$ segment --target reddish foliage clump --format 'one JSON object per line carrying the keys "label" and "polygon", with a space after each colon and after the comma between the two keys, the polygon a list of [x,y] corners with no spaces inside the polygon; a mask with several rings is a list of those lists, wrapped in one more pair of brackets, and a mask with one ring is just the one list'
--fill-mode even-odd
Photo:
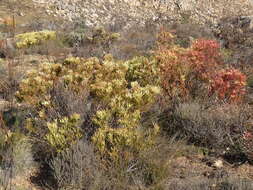
{"label": "reddish foliage clump", "polygon": [[184,96],[187,94],[187,90],[185,84],[185,71],[187,67],[186,62],[187,61],[183,61],[186,57],[186,49],[182,48],[179,47],[174,45],[174,36],[168,31],[163,28],[162,28],[157,38],[157,48],[155,54],[157,61],[158,59],[160,72],[161,80],[161,84],[164,91],[171,99],[175,96]]}
{"label": "reddish foliage clump", "polygon": [[204,58],[208,58],[209,61],[213,59],[219,58],[220,54],[219,47],[220,49],[220,46],[217,41],[211,40],[202,39],[198,39],[192,44],[191,48],[196,51],[200,52],[206,57]]}
{"label": "reddish foliage clump", "polygon": [[187,54],[188,60],[192,70],[197,78],[201,80],[209,80],[210,76],[214,71],[221,63],[221,59],[220,48],[219,44],[215,41],[213,40],[197,39],[192,45]]}
{"label": "reddish foliage clump", "polygon": [[224,70],[218,71],[212,80],[211,85],[210,93],[217,93],[218,97],[221,99],[226,99],[232,102],[238,102],[245,93],[246,77],[246,76],[236,69],[228,69]]}
{"label": "reddish foliage clump", "polygon": [[195,94],[194,90],[198,90],[200,86],[204,86],[205,92],[209,90],[210,95],[215,94],[217,95],[219,99],[225,100],[225,99],[231,102],[238,102],[245,93],[246,76],[236,69],[221,69],[224,65],[222,61],[222,56],[219,43],[213,40],[199,39],[192,43],[192,45],[188,48],[183,48],[174,44],[174,36],[169,32],[162,29],[158,38],[158,44],[156,52],[156,57],[159,63],[161,80],[162,87],[167,95],[171,98],[176,97],[174,96],[184,97]]}
{"label": "reddish foliage clump", "polygon": [[187,94],[187,90],[185,80],[187,70],[187,66],[185,61],[182,60],[185,59],[185,50],[182,48],[176,47],[172,47],[174,48],[166,49],[162,49],[161,48],[159,52],[157,52],[156,57],[158,60],[160,64],[161,79],[161,84],[167,95],[172,98],[172,97],[177,96],[184,96]]}
{"label": "reddish foliage clump", "polygon": [[189,93],[189,89],[192,89],[195,84],[192,84],[198,81],[208,83],[210,79],[213,72],[220,63],[221,57],[219,44],[215,41],[211,40],[200,39],[195,41],[190,48],[182,48],[174,44],[174,36],[168,31],[162,29],[158,37],[157,45],[156,57],[160,64],[161,78],[162,79],[161,84],[167,95],[172,98],[174,96],[186,97]]}

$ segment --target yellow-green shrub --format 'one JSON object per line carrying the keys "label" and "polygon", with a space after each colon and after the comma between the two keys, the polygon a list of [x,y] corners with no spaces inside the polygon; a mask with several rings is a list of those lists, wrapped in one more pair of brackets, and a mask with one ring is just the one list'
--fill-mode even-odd
{"label": "yellow-green shrub", "polygon": [[129,66],[129,62],[124,63],[111,60],[105,60],[103,63],[103,67],[96,72],[100,73],[96,75],[94,81],[91,86],[91,90],[102,103],[105,107],[105,109],[99,110],[94,118],[94,122],[100,127],[93,137],[93,141],[98,147],[101,152],[109,155],[116,159],[118,158],[123,151],[127,149],[133,152],[137,152],[145,147],[149,147],[152,143],[152,137],[156,135],[159,130],[157,126],[152,129],[143,129],[140,122],[141,116],[155,100],[156,95],[160,94],[160,87],[154,86],[148,84],[142,87],[141,87],[137,81],[131,82],[129,87],[126,77]]}
{"label": "yellow-green shrub", "polygon": [[[133,157],[135,153],[136,155],[142,150],[148,148],[154,144],[154,140],[159,132],[159,127],[156,125],[154,125],[154,128],[146,129],[140,126],[135,126],[131,121],[136,122],[137,118],[133,118],[124,124],[130,125],[127,127],[113,128],[108,121],[102,121],[101,115],[107,115],[111,114],[109,110],[105,110],[97,113],[98,117],[94,119],[96,124],[100,124],[100,127],[93,137],[93,141],[97,146],[103,155],[108,155],[116,161],[118,160],[120,156],[125,156],[126,161]],[[127,118],[130,119],[130,116],[133,116],[134,114],[125,113]],[[125,117],[121,119],[126,119]],[[139,116],[134,116],[137,117]],[[107,118],[110,119],[112,118]]]}
{"label": "yellow-green shrub", "polygon": [[50,97],[47,97],[49,91],[53,86],[54,84],[62,74],[63,72],[66,73],[67,71],[63,68],[61,64],[57,64],[43,63],[38,70],[33,70],[29,71],[26,78],[22,80],[20,84],[20,88],[18,92],[16,94],[19,99],[19,100],[24,101],[34,106],[38,106],[41,104],[46,106],[51,102],[48,102]]}
{"label": "yellow-green shrub", "polygon": [[[54,115],[50,115],[50,113],[55,112],[54,110],[56,106],[54,97],[52,97],[51,93],[56,87],[57,89],[57,84],[61,84],[62,90],[66,90],[72,93],[78,97],[79,95],[82,96],[84,91],[89,91],[89,81],[93,71],[95,71],[95,65],[98,63],[96,58],[87,59],[87,60],[76,58],[69,58],[62,64],[43,63],[37,70],[30,71],[27,75],[25,79],[20,83],[19,90],[16,94],[17,99],[22,102],[26,103],[32,107],[35,113],[32,117],[27,120],[26,128],[33,134],[40,138],[44,139],[44,137],[50,128],[51,127],[53,131],[52,126],[57,124],[57,122],[51,122],[55,119],[59,120],[63,117],[68,116],[72,116],[59,113]],[[63,127],[61,130],[67,130],[61,133],[68,133],[68,129]],[[65,145],[60,146],[58,142],[57,147],[65,147]],[[51,123],[49,129],[48,126],[48,122]],[[81,136],[77,134],[75,138]],[[85,101],[86,96],[82,98]],[[48,143],[54,146],[53,143]]]}
{"label": "yellow-green shrub", "polygon": [[12,132],[11,130],[3,128],[3,129],[0,130],[0,151],[4,150],[5,151],[6,151],[6,147],[9,147],[15,145],[15,143],[19,141],[20,140],[25,137],[24,135],[18,132]]}
{"label": "yellow-green shrub", "polygon": [[38,108],[52,106],[50,100],[49,91],[53,88],[56,83],[62,82],[67,89],[78,93],[88,87],[87,83],[92,75],[92,73],[95,69],[95,65],[98,64],[98,60],[94,58],[88,59],[86,60],[78,58],[67,58],[63,64],[59,64],[45,63],[41,64],[37,70],[33,70],[29,71],[25,79],[24,78],[20,84],[19,92],[17,91],[16,95],[19,100],[27,103]]}
{"label": "yellow-green shrub", "polygon": [[30,32],[16,35],[14,38],[15,38],[17,48],[21,49],[22,48],[27,48],[31,46],[38,45],[39,45],[44,42],[48,40],[52,40],[56,39],[56,33],[57,32],[53,31],[43,30],[45,31],[34,32]]}
{"label": "yellow-green shrub", "polygon": [[[149,71],[145,65],[143,70],[141,69],[142,65],[137,67],[142,73],[135,79],[128,70],[132,67],[133,73],[136,73],[130,62],[123,62],[114,60],[111,56],[106,56],[105,60],[100,62],[95,58],[86,59],[76,58],[67,58],[63,64],[49,64],[51,63],[42,64],[38,70],[30,72],[20,85],[20,89],[17,93],[17,97],[22,101],[28,103],[33,106],[38,113],[38,118],[47,122],[48,116],[48,110],[53,108],[54,106],[50,92],[57,83],[63,83],[65,88],[77,94],[84,90],[90,91],[97,103],[104,106],[94,115],[93,121],[99,128],[92,138],[94,142],[101,152],[114,157],[118,157],[121,151],[127,147],[136,152],[152,144],[152,139],[158,132],[160,128],[156,126],[152,129],[146,129],[142,127],[140,121],[142,113],[148,110],[150,105],[154,102],[156,97],[160,92],[160,87],[152,85],[152,80],[150,85],[145,77],[145,71],[151,77],[153,70]],[[56,133],[58,121],[52,122],[46,125],[52,133]],[[66,146],[62,140],[58,140],[60,141],[49,143],[53,146],[62,148]],[[68,128],[61,127],[62,134],[68,134]],[[132,80],[127,81],[126,73]],[[71,137],[68,143],[74,139]],[[67,124],[68,119],[65,118]],[[138,82],[142,83],[141,86]]]}
{"label": "yellow-green shrub", "polygon": [[80,123],[80,115],[76,114],[74,114],[69,117],[63,117],[63,118],[47,124],[49,131],[46,135],[45,138],[50,145],[58,152],[64,150],[69,147],[83,136],[82,131],[78,126]]}
{"label": "yellow-green shrub", "polygon": [[106,31],[103,27],[97,27],[99,28],[95,28],[91,37],[87,37],[87,38],[91,43],[105,46],[109,46],[112,42],[116,41],[120,38],[120,34],[118,33],[110,33]]}
{"label": "yellow-green shrub", "polygon": [[138,82],[141,86],[145,86],[148,84],[150,84],[159,85],[160,81],[158,61],[157,63],[156,59],[148,58],[142,56],[140,57],[136,57],[132,59],[127,61],[128,69],[126,76],[127,81],[131,82],[134,81],[138,81]]}

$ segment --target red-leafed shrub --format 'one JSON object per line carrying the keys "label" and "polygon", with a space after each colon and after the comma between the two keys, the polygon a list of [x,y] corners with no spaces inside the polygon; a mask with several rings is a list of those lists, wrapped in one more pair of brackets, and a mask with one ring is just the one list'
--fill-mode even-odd
{"label": "red-leafed shrub", "polygon": [[168,49],[166,48],[162,48],[156,53],[156,57],[159,63],[161,78],[161,83],[162,87],[167,95],[171,98],[175,96],[184,96],[188,94],[185,81],[188,71],[188,66],[185,61],[182,60],[185,58],[185,51],[187,51],[183,48],[177,47],[176,46]]}
{"label": "red-leafed shrub", "polygon": [[156,57],[159,63],[161,75],[161,84],[165,92],[168,96],[172,98],[176,96],[182,97],[186,97],[186,95],[192,95],[197,88],[198,90],[200,85],[204,84],[208,89],[209,82],[214,72],[221,63],[221,55],[219,45],[216,41],[210,40],[201,39],[197,40],[192,44],[190,48],[183,48],[178,46],[174,44],[174,36],[169,32],[164,29],[162,29],[159,35],[158,34]]}
{"label": "red-leafed shrub", "polygon": [[213,40],[199,39],[192,44],[191,48],[196,51],[202,52],[205,57],[209,59],[209,60],[218,58],[220,56],[220,52],[219,50],[220,46],[217,41]]}
{"label": "red-leafed shrub", "polygon": [[188,60],[191,67],[192,72],[194,72],[195,77],[196,77],[201,80],[206,80],[210,79],[210,76],[221,63],[221,58],[220,47],[218,43],[213,40],[197,39],[191,46],[187,53]]}
{"label": "red-leafed shrub", "polygon": [[215,41],[213,40],[199,39],[195,41],[194,41],[191,46],[187,49],[186,54],[184,60],[186,60],[189,70],[188,74],[186,77],[186,85],[190,95],[193,97],[200,97],[198,96],[206,97],[208,94],[208,90],[210,85],[210,81],[213,75],[218,69],[221,65],[222,64],[221,59],[221,54],[219,44]]}
{"label": "red-leafed shrub", "polygon": [[226,99],[232,102],[236,102],[240,100],[245,93],[246,77],[243,73],[236,69],[227,69],[219,71],[218,71],[212,80],[211,85],[210,92],[211,94],[216,93],[219,99]]}
{"label": "red-leafed shrub", "polygon": [[184,97],[187,93],[187,91],[185,85],[185,79],[187,67],[187,65],[183,64],[187,62],[183,61],[182,60],[187,57],[185,57],[186,48],[181,48],[175,45],[174,46],[174,41],[175,37],[172,33],[163,28],[162,27],[157,37],[157,47],[155,52],[155,56],[158,62],[160,73],[161,81],[161,85],[165,93],[168,97],[172,98],[175,96],[180,96],[184,95]]}
{"label": "red-leafed shrub", "polygon": [[174,36],[169,32],[163,29],[162,29],[158,38],[156,57],[158,61],[160,69],[161,81],[162,88],[164,89],[165,94],[171,98],[178,97],[187,97],[188,95],[192,97],[209,95],[208,93],[217,95],[219,99],[226,100],[237,103],[245,92],[246,76],[236,69],[220,69],[225,66],[222,60],[222,56],[219,43],[213,40],[199,39],[193,42],[189,48],[183,48],[174,44]]}

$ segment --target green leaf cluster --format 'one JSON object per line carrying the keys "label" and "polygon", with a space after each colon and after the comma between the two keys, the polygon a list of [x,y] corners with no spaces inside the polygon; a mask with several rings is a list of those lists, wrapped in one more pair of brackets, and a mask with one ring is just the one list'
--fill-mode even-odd
{"label": "green leaf cluster", "polygon": [[[143,127],[140,121],[143,113],[146,112],[155,101],[157,96],[160,92],[158,72],[156,68],[156,62],[143,57],[136,58],[125,62],[114,60],[111,56],[107,55],[103,61],[100,61],[96,58],[85,59],[73,57],[68,58],[61,64],[43,63],[38,70],[30,71],[25,79],[21,82],[19,90],[16,95],[21,102],[25,102],[33,106],[38,113],[38,119],[47,120],[48,109],[52,109],[54,106],[51,100],[50,91],[54,88],[55,84],[60,83],[67,89],[77,94],[86,91],[90,93],[98,105],[103,105],[94,115],[93,122],[99,127],[92,138],[100,152],[110,156],[116,158],[126,149],[136,153],[152,144],[153,138],[159,132],[159,127],[154,123],[154,127],[148,128]],[[72,116],[68,116],[71,118],[64,118],[64,124],[57,120],[47,123],[47,127],[50,133],[45,136],[51,145],[59,150],[64,149],[67,145],[81,137],[80,132],[73,129],[75,125],[69,123]],[[66,140],[65,134],[71,136]],[[59,128],[58,125],[65,126]]]}
{"label": "green leaf cluster", "polygon": [[141,56],[140,57],[136,57],[132,59],[127,61],[128,69],[126,76],[127,81],[131,82],[138,81],[138,82],[141,86],[145,86],[149,84],[156,85],[160,85],[160,77],[159,73],[160,71],[157,60],[153,58],[148,58]]}
{"label": "green leaf cluster", "polygon": [[[91,90],[102,104],[106,107],[98,111],[93,121],[100,127],[93,137],[93,142],[96,144],[100,151],[116,159],[120,156],[121,153],[127,150],[133,153],[137,153],[141,150],[151,145],[153,137],[158,133],[160,127],[156,126],[152,129],[144,129],[140,122],[142,113],[148,110],[149,106],[154,102],[156,97],[160,92],[160,87],[148,84],[147,81],[145,86],[145,78],[141,78],[141,75],[131,75],[131,71],[133,71],[132,62],[121,62],[109,59],[104,61],[101,69],[97,71],[100,74],[95,75],[95,79],[91,86]],[[140,85],[137,80],[133,80],[134,76],[138,76],[138,80],[143,81],[143,86]],[[139,66],[136,67],[143,72],[143,76],[146,69]],[[134,60],[136,65],[138,65],[136,60]]]}
{"label": "green leaf cluster", "polygon": [[69,117],[64,117],[61,119],[56,120],[53,122],[48,122],[47,125],[49,131],[46,135],[45,138],[50,145],[58,152],[65,150],[70,147],[73,143],[77,142],[83,135],[82,130],[78,126],[80,122],[80,115],[76,114],[74,114]]}
{"label": "green leaf cluster", "polygon": [[120,34],[118,33],[112,33],[108,32],[102,27],[97,27],[99,28],[95,28],[91,37],[87,37],[87,41],[88,39],[91,43],[103,45],[108,45],[113,42],[118,40],[120,38]]}
{"label": "green leaf cluster", "polygon": [[27,48],[35,45],[39,45],[44,42],[48,40],[55,40],[56,38],[56,33],[57,32],[53,31],[43,30],[45,31],[31,32],[19,34],[14,37],[16,42],[16,46],[18,49]]}

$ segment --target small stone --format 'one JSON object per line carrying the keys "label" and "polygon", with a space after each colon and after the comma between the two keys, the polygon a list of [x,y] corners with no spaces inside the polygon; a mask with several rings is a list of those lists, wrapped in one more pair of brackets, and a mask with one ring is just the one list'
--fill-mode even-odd
{"label": "small stone", "polygon": [[18,15],[20,16],[24,16],[26,15],[22,12],[19,12]]}
{"label": "small stone", "polygon": [[223,166],[223,161],[221,160],[218,160],[214,161],[214,162],[212,166],[216,168],[222,168]]}

